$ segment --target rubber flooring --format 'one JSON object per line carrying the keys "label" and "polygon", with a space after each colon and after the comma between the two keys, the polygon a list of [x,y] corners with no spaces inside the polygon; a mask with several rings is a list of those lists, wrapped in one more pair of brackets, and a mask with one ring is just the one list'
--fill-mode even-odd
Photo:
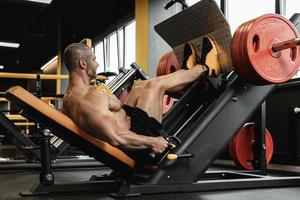
{"label": "rubber flooring", "polygon": [[[254,189],[244,190],[235,190],[219,191],[187,193],[158,194],[156,195],[143,195],[139,197],[122,198],[122,199],[143,200],[251,200],[270,200],[268,199],[277,200],[300,200],[300,187],[289,187],[287,188]],[[116,199],[106,194],[101,193],[93,194],[86,193],[82,194],[60,194],[48,196],[23,197],[19,195],[19,192],[28,190],[32,185],[38,181],[39,177],[39,171],[0,171],[0,200],[109,200]],[[55,178],[55,182],[61,183],[64,182],[69,182],[86,181],[93,175],[99,175],[102,173],[108,173],[110,170],[80,169],[76,169],[74,170],[57,170],[54,172]]]}

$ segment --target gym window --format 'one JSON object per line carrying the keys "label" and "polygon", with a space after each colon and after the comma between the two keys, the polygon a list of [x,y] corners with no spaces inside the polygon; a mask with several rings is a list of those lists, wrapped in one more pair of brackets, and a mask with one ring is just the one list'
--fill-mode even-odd
{"label": "gym window", "polygon": [[125,32],[125,68],[129,68],[130,64],[136,60],[136,34],[135,36],[136,29],[136,25],[135,21],[130,24],[129,24],[124,28]]}
{"label": "gym window", "polygon": [[294,13],[300,13],[300,5],[298,0],[285,0],[286,6],[285,15],[284,15],[287,19],[291,18]]}
{"label": "gym window", "polygon": [[227,13],[228,18],[228,22],[229,22],[232,34],[233,34],[238,27],[240,25],[245,22],[250,20],[267,13],[275,13],[275,0],[269,0],[265,1],[259,0],[243,1],[239,1],[227,0],[228,6],[228,15]]}
{"label": "gym window", "polygon": [[106,71],[118,73],[120,67],[130,68],[130,63],[135,62],[136,48],[135,44],[136,36],[135,37],[136,28],[135,21],[132,21],[127,24],[118,28],[110,33],[105,35],[94,47],[95,51],[96,59],[99,65],[98,70],[97,68],[97,73]]}
{"label": "gym window", "polygon": [[98,72],[102,72],[105,71],[104,65],[105,67],[104,60],[104,44],[103,44],[104,42],[103,41],[99,42],[96,46],[95,44],[94,52],[95,50],[96,60],[99,65],[98,69],[97,70]]}
{"label": "gym window", "polygon": [[[186,0],[187,5],[190,6],[191,6],[196,3],[200,1],[201,0]],[[215,1],[218,5],[220,8],[220,1],[222,0],[215,0]]]}
{"label": "gym window", "polygon": [[[285,9],[284,13],[283,13],[286,18],[289,19],[296,13],[300,13],[300,5],[298,1],[294,0],[285,0]],[[292,78],[300,78],[300,70],[299,68],[297,74]]]}

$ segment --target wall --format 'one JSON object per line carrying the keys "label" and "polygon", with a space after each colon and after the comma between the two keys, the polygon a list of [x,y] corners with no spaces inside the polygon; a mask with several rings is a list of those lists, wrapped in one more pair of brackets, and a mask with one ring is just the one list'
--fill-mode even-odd
{"label": "wall", "polygon": [[163,8],[166,3],[170,1],[168,0],[149,0],[149,20],[148,25],[149,23],[148,38],[149,43],[148,46],[148,62],[149,68],[148,73],[150,77],[152,77],[156,76],[156,67],[158,64],[160,57],[161,57],[167,52],[172,50],[170,46],[155,32],[154,27],[157,24],[172,16],[173,15],[182,10],[181,6],[177,3],[175,4],[167,10]]}
{"label": "wall", "polygon": [[276,163],[293,164],[299,165],[300,163],[300,115],[293,115],[291,111],[294,107],[300,107],[300,101],[299,103],[300,95],[300,82],[295,80],[295,81],[281,85],[285,86],[278,88],[267,98],[266,110],[267,108],[267,122],[266,126],[271,133],[273,138],[274,146],[274,155],[272,161]]}

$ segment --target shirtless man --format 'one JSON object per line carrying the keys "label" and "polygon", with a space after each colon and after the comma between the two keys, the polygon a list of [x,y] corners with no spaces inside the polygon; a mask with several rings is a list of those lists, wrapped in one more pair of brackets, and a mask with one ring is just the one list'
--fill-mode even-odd
{"label": "shirtless man", "polygon": [[168,146],[168,142],[160,135],[163,130],[161,125],[162,117],[163,97],[165,93],[179,91],[189,84],[193,82],[207,70],[206,66],[199,65],[188,70],[180,70],[168,75],[157,77],[143,81],[137,81],[132,87],[127,100],[123,106],[116,97],[97,91],[90,86],[90,81],[96,77],[96,69],[98,66],[95,56],[90,48],[80,43],[72,43],[64,50],[64,62],[69,72],[69,84],[63,99],[63,112],[73,120],[80,128],[98,138],[112,145],[122,149],[133,158],[138,161],[151,152],[158,154],[163,153]]}

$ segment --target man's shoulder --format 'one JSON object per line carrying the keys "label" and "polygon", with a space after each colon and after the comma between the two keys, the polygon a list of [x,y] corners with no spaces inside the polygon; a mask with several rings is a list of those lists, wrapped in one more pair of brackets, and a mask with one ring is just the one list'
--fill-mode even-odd
{"label": "man's shoulder", "polygon": [[90,97],[97,98],[107,98],[107,94],[104,93],[96,90],[94,88],[90,88],[92,89],[89,89],[85,96],[87,98],[92,98]]}
{"label": "man's shoulder", "polygon": [[108,98],[106,94],[95,90],[94,89],[90,89],[85,95],[83,99],[83,102],[80,103],[91,103],[96,106],[97,105],[99,105],[108,101]]}

